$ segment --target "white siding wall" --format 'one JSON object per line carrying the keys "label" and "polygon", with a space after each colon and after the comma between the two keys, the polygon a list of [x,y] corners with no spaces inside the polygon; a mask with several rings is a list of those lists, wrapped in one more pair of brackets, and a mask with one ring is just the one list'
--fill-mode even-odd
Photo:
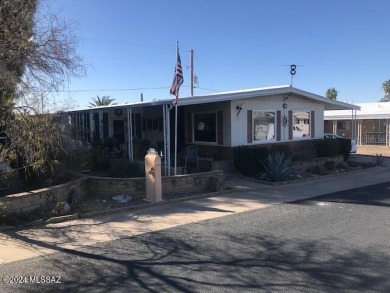
{"label": "white siding wall", "polygon": [[[315,111],[315,138],[322,138],[324,131],[323,115],[324,111],[324,107],[321,103],[311,102],[297,96],[291,95],[285,102],[282,96],[274,96],[232,101],[230,109],[231,117],[231,146],[247,145],[247,110],[262,110],[281,111],[281,116],[288,115],[288,111],[309,111],[307,112]],[[285,127],[281,126],[281,141],[288,141],[288,130],[290,126],[288,125]],[[243,108],[238,116],[236,106],[241,106]],[[287,108],[283,110],[283,103],[287,103]],[[259,144],[259,142],[255,142],[251,144]],[[306,140],[310,138],[302,138]],[[281,124],[281,121],[276,122]],[[272,141],[273,144],[276,141]]]}

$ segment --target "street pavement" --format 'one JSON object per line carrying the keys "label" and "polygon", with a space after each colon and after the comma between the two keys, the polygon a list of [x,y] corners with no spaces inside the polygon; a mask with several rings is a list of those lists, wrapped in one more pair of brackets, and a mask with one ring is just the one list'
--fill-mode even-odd
{"label": "street pavement", "polygon": [[[155,206],[135,211],[123,212],[53,224],[27,229],[7,231],[0,233],[0,263],[4,264],[44,255],[67,249],[80,250],[86,246],[161,230],[173,227],[252,210],[259,209],[286,202],[290,202],[350,189],[367,186],[379,183],[390,181],[390,169],[385,163],[385,166],[351,172],[323,178],[276,186],[265,185],[243,179],[233,174],[228,174],[226,178],[226,186],[234,188],[234,191],[210,197]],[[355,160],[364,160],[368,158],[355,156]]]}
{"label": "street pavement", "polygon": [[[178,292],[326,292],[390,292],[390,237],[388,209],[390,205],[390,182],[342,191],[313,198],[274,205],[267,208],[248,211],[179,226],[150,233],[99,243],[81,248],[65,250],[0,266],[0,292],[36,293],[57,292]],[[49,277],[52,284],[41,282]]]}

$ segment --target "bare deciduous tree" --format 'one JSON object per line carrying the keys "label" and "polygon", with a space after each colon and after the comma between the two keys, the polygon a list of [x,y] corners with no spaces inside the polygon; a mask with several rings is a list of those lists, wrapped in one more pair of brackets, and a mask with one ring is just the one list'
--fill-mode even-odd
{"label": "bare deciduous tree", "polygon": [[0,4],[0,131],[8,137],[8,143],[0,146],[0,162],[15,159],[23,166],[33,166],[35,170],[42,171],[54,162],[63,150],[62,145],[63,126],[51,115],[42,114],[31,101],[41,100],[43,93],[57,91],[72,78],[77,78],[85,75],[84,67],[81,59],[77,53],[77,39],[73,33],[75,25],[60,19],[57,14],[52,12],[47,2],[43,0],[2,0]]}

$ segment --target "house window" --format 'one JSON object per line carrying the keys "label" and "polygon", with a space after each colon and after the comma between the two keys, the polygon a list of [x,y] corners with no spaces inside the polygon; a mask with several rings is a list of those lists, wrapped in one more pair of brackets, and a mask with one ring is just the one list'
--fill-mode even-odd
{"label": "house window", "polygon": [[292,129],[293,139],[298,139],[304,137],[310,137],[310,112],[302,111],[293,111],[292,116]]}
{"label": "house window", "polygon": [[265,111],[253,111],[253,140],[256,141],[264,141],[275,140],[275,112]]}
{"label": "house window", "polygon": [[193,127],[194,141],[197,142],[211,142],[216,143],[217,141],[217,116],[215,112],[211,113],[194,113],[193,116]]}
{"label": "house window", "polygon": [[346,122],[348,121],[337,121],[337,129],[344,130],[348,129],[347,128],[347,124]]}

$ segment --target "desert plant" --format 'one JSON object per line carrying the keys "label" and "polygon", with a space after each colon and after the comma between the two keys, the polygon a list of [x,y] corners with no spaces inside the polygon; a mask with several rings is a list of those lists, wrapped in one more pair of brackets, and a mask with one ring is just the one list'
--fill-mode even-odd
{"label": "desert plant", "polygon": [[326,160],[328,161],[325,161],[323,165],[325,169],[331,171],[329,170],[334,170],[336,166],[336,165],[335,161],[331,160]]}
{"label": "desert plant", "polygon": [[322,169],[320,165],[316,165],[312,168],[311,172],[312,170],[312,173],[320,175],[322,174]]}
{"label": "desert plant", "polygon": [[336,165],[337,168],[339,169],[343,169],[347,170],[348,168],[348,163],[347,163],[344,161],[340,162],[339,161]]}
{"label": "desert plant", "polygon": [[263,166],[265,170],[270,181],[276,182],[284,180],[287,176],[289,172],[289,166],[292,160],[292,156],[286,156],[284,152],[277,151],[273,151],[268,155],[267,159],[263,162]]}
{"label": "desert plant", "polygon": [[375,157],[372,158],[372,162],[374,166],[379,166],[383,165],[383,164],[385,160],[385,158],[381,155],[383,154],[376,154]]}

